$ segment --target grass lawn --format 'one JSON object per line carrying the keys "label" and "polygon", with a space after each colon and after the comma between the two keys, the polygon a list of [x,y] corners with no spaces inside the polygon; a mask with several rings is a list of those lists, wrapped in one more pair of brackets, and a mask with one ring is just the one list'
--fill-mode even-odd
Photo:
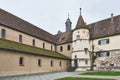
{"label": "grass lawn", "polygon": [[114,79],[102,79],[98,78],[100,79],[96,78],[83,78],[71,77],[65,77],[67,78],[56,79],[59,80],[116,80]]}
{"label": "grass lawn", "polygon": [[106,71],[100,71],[96,72],[88,72],[80,74],[81,75],[100,75],[103,76],[101,75],[106,76],[120,76],[120,72],[116,72]]}

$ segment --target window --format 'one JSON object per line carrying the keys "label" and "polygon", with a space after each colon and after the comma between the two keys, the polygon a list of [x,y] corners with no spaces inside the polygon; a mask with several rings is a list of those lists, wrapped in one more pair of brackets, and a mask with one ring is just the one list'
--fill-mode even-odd
{"label": "window", "polygon": [[70,50],[70,45],[68,45],[67,48],[67,50]]}
{"label": "window", "polygon": [[114,64],[110,64],[111,67],[114,67]]}
{"label": "window", "polygon": [[41,67],[41,59],[38,59],[38,66]]}
{"label": "window", "polygon": [[53,46],[51,44],[51,52],[53,50]]}
{"label": "window", "polygon": [[6,39],[6,31],[7,30],[3,29],[1,31],[1,38]]}
{"label": "window", "polygon": [[80,39],[80,35],[77,35],[76,38],[76,40],[79,40]]}
{"label": "window", "polygon": [[87,54],[88,50],[88,48],[84,48],[85,54]]}
{"label": "window", "polygon": [[22,42],[22,35],[19,35],[19,42],[23,43]]}
{"label": "window", "polygon": [[88,60],[85,60],[85,64],[87,65],[88,64]]}
{"label": "window", "polygon": [[75,58],[77,58],[77,55],[75,55]]}
{"label": "window", "polygon": [[33,46],[35,46],[35,39],[33,39]]}
{"label": "window", "polygon": [[43,49],[45,49],[45,43],[43,43]]}
{"label": "window", "polygon": [[53,61],[52,59],[50,63],[51,67],[53,67]]}
{"label": "window", "polygon": [[63,47],[61,45],[60,47],[60,52],[62,52],[63,51]]}
{"label": "window", "polygon": [[109,52],[105,51],[106,52],[100,52],[100,57],[105,57],[109,56]]}
{"label": "window", "polygon": [[102,39],[104,40],[99,40],[98,42],[98,46],[99,45],[109,44],[109,39]]}
{"label": "window", "polygon": [[21,57],[19,59],[19,64],[20,66],[24,66],[24,59],[25,58]]}
{"label": "window", "polygon": [[60,68],[62,66],[62,62],[60,60],[59,64]]}

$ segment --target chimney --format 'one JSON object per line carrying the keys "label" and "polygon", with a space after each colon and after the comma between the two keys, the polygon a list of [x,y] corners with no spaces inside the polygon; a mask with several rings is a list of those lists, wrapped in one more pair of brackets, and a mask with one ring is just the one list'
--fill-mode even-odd
{"label": "chimney", "polygon": [[111,13],[111,23],[113,23],[113,13]]}

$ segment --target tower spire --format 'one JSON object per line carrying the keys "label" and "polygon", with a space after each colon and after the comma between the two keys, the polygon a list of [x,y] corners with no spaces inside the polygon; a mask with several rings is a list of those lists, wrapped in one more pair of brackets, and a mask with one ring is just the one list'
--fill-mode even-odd
{"label": "tower spire", "polygon": [[68,20],[69,18],[69,12],[68,14]]}
{"label": "tower spire", "polygon": [[80,8],[80,16],[81,14],[82,8]]}
{"label": "tower spire", "polygon": [[82,9],[80,7],[80,15],[77,22],[76,29],[83,28],[84,27],[85,28],[86,27],[86,23],[85,23],[83,18],[82,15],[82,10],[81,12]]}
{"label": "tower spire", "polygon": [[72,22],[71,21],[69,18],[69,12],[68,14],[68,18],[65,23],[66,27],[66,32],[71,31]]}

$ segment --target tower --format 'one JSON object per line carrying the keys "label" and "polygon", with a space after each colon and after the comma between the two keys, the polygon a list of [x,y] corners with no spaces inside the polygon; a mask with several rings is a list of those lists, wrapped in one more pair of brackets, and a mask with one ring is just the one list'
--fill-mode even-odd
{"label": "tower", "polygon": [[72,22],[71,21],[69,18],[69,14],[68,13],[68,18],[65,23],[66,27],[66,32],[71,31]]}
{"label": "tower", "polygon": [[81,7],[80,10],[80,16],[79,16],[77,24],[73,32],[72,39],[72,45],[73,49],[72,54],[72,67],[76,68],[76,71],[85,71],[89,69],[90,69],[90,57],[89,52],[90,48],[89,39],[89,29],[87,27],[81,14]]}

